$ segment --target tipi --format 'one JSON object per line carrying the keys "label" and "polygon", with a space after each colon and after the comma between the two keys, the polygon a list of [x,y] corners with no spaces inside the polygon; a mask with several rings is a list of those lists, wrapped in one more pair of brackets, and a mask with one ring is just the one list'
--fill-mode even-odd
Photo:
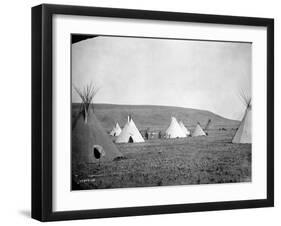
{"label": "tipi", "polygon": [[252,135],[251,131],[252,123],[252,113],[251,98],[245,96],[245,95],[241,97],[243,97],[244,101],[246,107],[244,115],[239,127],[232,141],[232,143],[252,143]]}
{"label": "tipi", "polygon": [[188,136],[190,135],[190,131],[187,129],[182,121],[180,121],[179,124],[184,133]]}
{"label": "tipi", "polygon": [[206,134],[201,127],[199,123],[197,123],[197,125],[195,129],[192,134],[193,137],[200,136],[206,136]]}
{"label": "tipi", "polygon": [[166,137],[169,138],[181,138],[186,137],[186,133],[183,131],[181,127],[177,121],[178,120],[174,117],[171,117],[171,122],[169,126],[166,131]]}
{"label": "tipi", "polygon": [[208,119],[208,121],[206,125],[204,130],[207,131],[210,127],[211,123],[211,119]]}
{"label": "tipi", "polygon": [[91,105],[92,100],[96,93],[95,89],[92,85],[88,85],[82,92],[77,89],[75,89],[81,98],[82,100],[80,111],[76,118],[72,123],[72,164],[87,163],[91,163],[103,161],[111,161],[118,157],[122,157],[122,155],[117,148],[112,142],[100,124],[94,113],[92,103]]}
{"label": "tipi", "polygon": [[137,128],[133,120],[130,116],[128,116],[128,120],[119,136],[117,138],[115,142],[118,143],[134,143],[145,142],[141,134]]}
{"label": "tipi", "polygon": [[113,128],[110,133],[111,136],[119,136],[122,131],[118,123],[118,121],[115,126]]}
{"label": "tipi", "polygon": [[210,127],[211,123],[211,119],[208,119],[207,123],[204,130],[203,130],[205,133],[207,137],[208,135],[208,131]]}

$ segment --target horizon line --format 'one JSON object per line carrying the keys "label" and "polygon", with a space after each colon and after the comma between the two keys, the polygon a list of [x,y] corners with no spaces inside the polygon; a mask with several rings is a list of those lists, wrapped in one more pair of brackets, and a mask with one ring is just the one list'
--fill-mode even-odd
{"label": "horizon line", "polygon": [[[186,109],[197,110],[202,111],[209,112],[222,118],[229,120],[237,121],[241,121],[242,120],[228,118],[220,115],[209,110],[200,109],[194,108],[183,107],[179,106],[167,105],[157,105],[153,104],[155,105],[147,104],[121,104],[105,103],[90,103],[93,104],[106,105],[110,105],[127,106],[147,106],[164,107],[168,107],[181,108]],[[73,104],[83,104],[80,102],[70,102]]]}

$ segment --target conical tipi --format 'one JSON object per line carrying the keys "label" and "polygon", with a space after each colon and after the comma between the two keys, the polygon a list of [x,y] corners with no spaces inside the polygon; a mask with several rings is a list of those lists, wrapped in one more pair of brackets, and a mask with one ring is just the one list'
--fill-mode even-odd
{"label": "conical tipi", "polygon": [[208,119],[207,123],[204,130],[207,131],[210,127],[211,123],[211,119]]}
{"label": "conical tipi", "polygon": [[179,124],[184,133],[188,136],[190,135],[190,131],[187,129],[182,121],[180,121]]}
{"label": "conical tipi", "polygon": [[119,136],[122,131],[118,123],[118,121],[115,126],[115,128],[114,126],[110,133],[111,136]]}
{"label": "conical tipi", "polygon": [[[122,155],[117,148],[112,142],[100,124],[93,111],[91,103],[93,98],[95,94],[93,86],[87,86],[83,93],[76,89],[82,100],[81,108],[78,115],[72,124],[72,164],[87,163],[93,163],[97,161],[111,161],[118,157],[122,157]],[[100,155],[96,155],[97,152]]]}
{"label": "conical tipi", "polygon": [[136,126],[133,120],[130,116],[128,116],[128,120],[122,131],[118,137],[117,138],[115,142],[118,143],[134,143],[145,142],[142,136]]}
{"label": "conical tipi", "polygon": [[167,138],[181,138],[186,137],[186,133],[183,131],[181,127],[177,121],[178,120],[174,117],[171,117],[171,122],[165,133]]}
{"label": "conical tipi", "polygon": [[197,125],[195,129],[192,134],[193,137],[200,136],[206,136],[206,134],[201,127],[199,123],[197,123]]}
{"label": "conical tipi", "polygon": [[245,102],[246,108],[243,118],[237,131],[232,141],[232,143],[252,143],[252,132],[251,134],[252,126],[252,111],[251,102],[251,98],[246,98],[246,96],[243,97]]}

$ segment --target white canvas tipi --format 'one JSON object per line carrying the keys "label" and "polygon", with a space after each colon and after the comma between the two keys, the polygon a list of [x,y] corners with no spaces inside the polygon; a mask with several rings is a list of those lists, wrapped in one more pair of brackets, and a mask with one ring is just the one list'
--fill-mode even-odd
{"label": "white canvas tipi", "polygon": [[117,138],[115,142],[118,143],[134,143],[145,142],[142,136],[136,126],[133,120],[130,116],[128,116],[128,120],[122,131],[118,137]]}
{"label": "white canvas tipi", "polygon": [[186,135],[177,121],[178,120],[174,117],[171,117],[171,122],[169,126],[166,131],[166,137],[169,138],[181,138],[186,137]]}
{"label": "white canvas tipi", "polygon": [[115,126],[113,128],[110,133],[111,136],[119,136],[122,131],[118,123],[118,121]]}
{"label": "white canvas tipi", "polygon": [[188,136],[190,135],[190,131],[187,129],[182,121],[180,121],[179,124],[184,133]]}
{"label": "white canvas tipi", "polygon": [[193,137],[200,136],[206,136],[206,134],[201,127],[199,123],[197,123],[197,125],[195,129],[192,134]]}
{"label": "white canvas tipi", "polygon": [[247,98],[246,96],[243,96],[243,98],[245,102],[246,108],[243,118],[237,131],[232,141],[232,143],[252,143],[252,136],[251,132],[252,122],[252,111],[251,102],[251,98]]}

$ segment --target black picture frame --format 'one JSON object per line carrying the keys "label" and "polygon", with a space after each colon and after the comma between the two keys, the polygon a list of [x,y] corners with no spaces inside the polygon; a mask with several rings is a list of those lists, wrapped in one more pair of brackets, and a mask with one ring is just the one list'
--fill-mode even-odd
{"label": "black picture frame", "polygon": [[[274,206],[274,20],[266,18],[240,17],[234,16],[211,15],[169,12],[136,10],[128,9],[106,8],[75,6],[57,5],[43,4],[32,8],[32,218],[43,221],[71,220],[75,219],[98,218],[144,215],[204,211],[238,209],[264,207],[270,207]],[[154,206],[84,210],[79,211],[77,210],[61,212],[54,212],[52,209],[52,121],[52,100],[53,96],[52,89],[52,17],[56,14],[105,17],[170,21],[193,22],[200,23],[260,26],[267,28],[267,198],[263,199],[251,200],[201,203],[189,204],[177,204]]]}

